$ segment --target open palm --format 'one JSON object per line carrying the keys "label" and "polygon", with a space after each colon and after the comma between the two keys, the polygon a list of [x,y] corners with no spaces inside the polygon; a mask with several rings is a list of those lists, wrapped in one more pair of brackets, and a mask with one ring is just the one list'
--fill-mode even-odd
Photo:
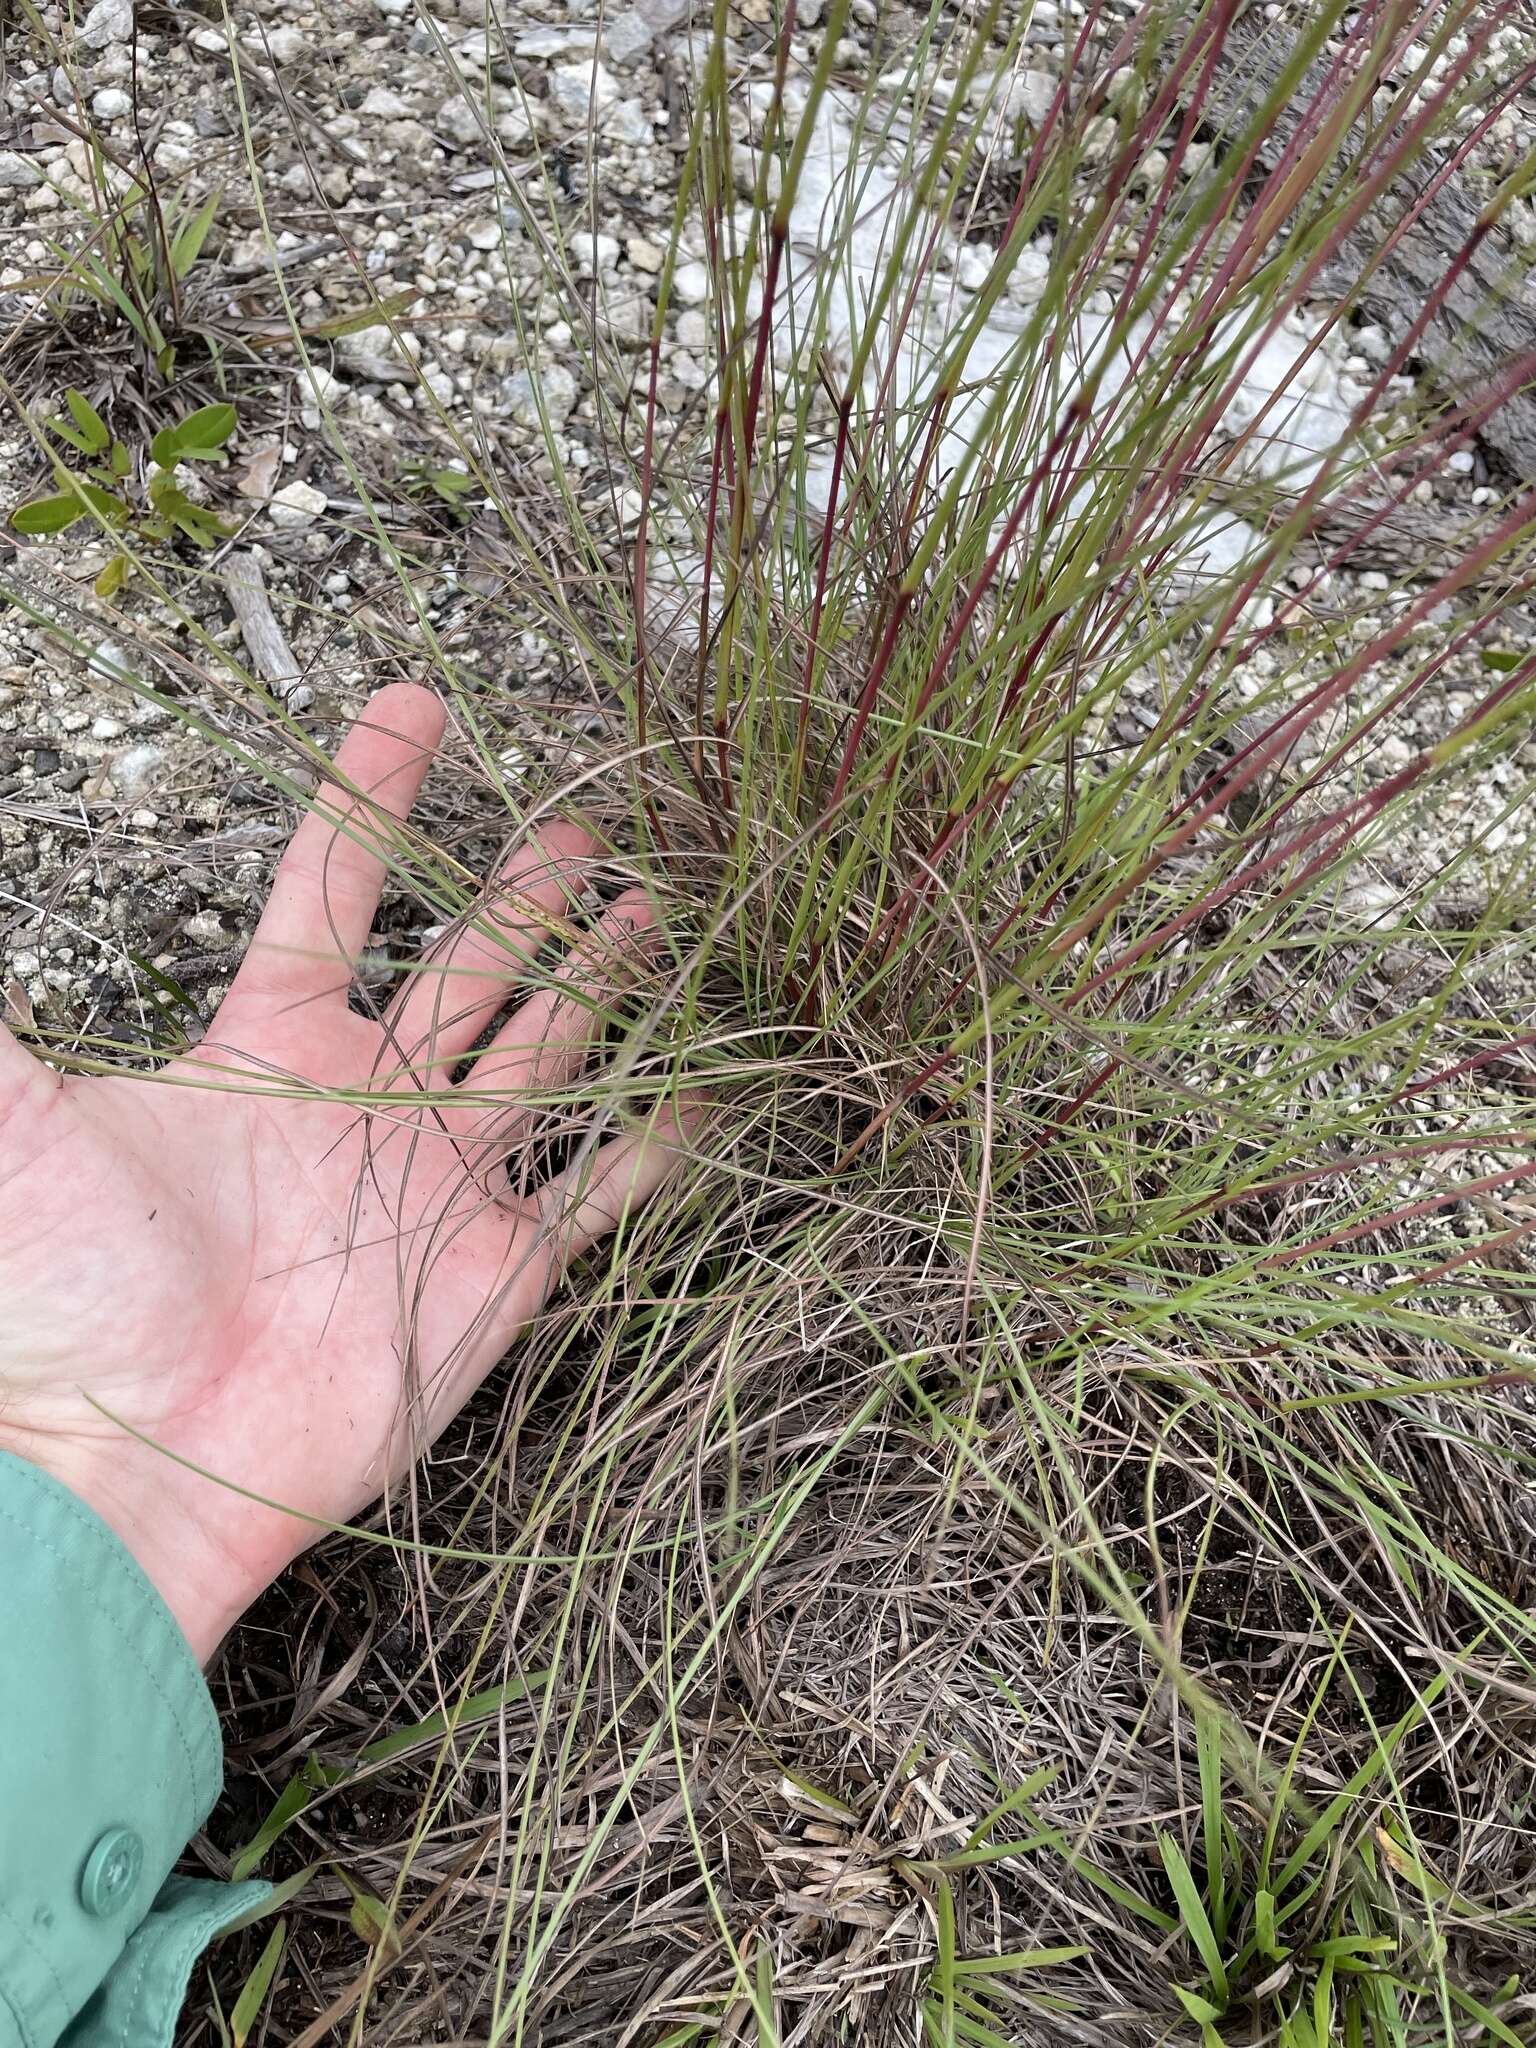
{"label": "open palm", "polygon": [[112,1523],[161,1589],[200,1657],[321,1524],[347,1519],[383,1490],[449,1419],[547,1297],[565,1262],[657,1189],[678,1164],[680,1133],[671,1119],[581,1149],[564,1173],[525,1194],[509,1181],[505,1164],[527,1148],[529,1094],[575,1076],[648,912],[642,896],[623,897],[499,1029],[457,1088],[453,1071],[494,1020],[550,929],[567,925],[593,843],[578,826],[555,825],[505,868],[489,906],[451,933],[408,977],[380,1023],[349,1008],[352,966],[370,931],[391,839],[408,813],[442,730],[441,708],[427,692],[400,685],[376,695],[284,858],[251,949],[203,1044],[156,1077],[63,1078],[0,1036],[0,1443],[50,1468]]}

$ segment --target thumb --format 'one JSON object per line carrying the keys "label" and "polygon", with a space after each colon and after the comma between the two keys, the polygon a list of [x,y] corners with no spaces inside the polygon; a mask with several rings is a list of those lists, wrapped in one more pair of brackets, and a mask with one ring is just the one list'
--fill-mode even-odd
{"label": "thumb", "polygon": [[0,1128],[6,1114],[34,1090],[57,1084],[57,1079],[48,1068],[20,1045],[4,1022],[0,1018]]}

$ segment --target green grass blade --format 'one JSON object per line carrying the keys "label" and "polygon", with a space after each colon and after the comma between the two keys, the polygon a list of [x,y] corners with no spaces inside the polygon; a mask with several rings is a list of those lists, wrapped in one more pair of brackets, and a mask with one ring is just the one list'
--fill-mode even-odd
{"label": "green grass blade", "polygon": [[1218,2005],[1210,2017],[1217,2017],[1225,2009],[1229,1994],[1228,1980],[1220,1946],[1195,1880],[1181,1849],[1172,1835],[1160,1834],[1158,1840],[1159,1851],[1179,1908],[1184,1929],[1204,1964],[1208,1978],[1215,1992]]}
{"label": "green grass blade", "polygon": [[243,2048],[255,2026],[279,1968],[286,1944],[287,1922],[280,1919],[275,1925],[230,2014],[229,2027],[233,2048]]}

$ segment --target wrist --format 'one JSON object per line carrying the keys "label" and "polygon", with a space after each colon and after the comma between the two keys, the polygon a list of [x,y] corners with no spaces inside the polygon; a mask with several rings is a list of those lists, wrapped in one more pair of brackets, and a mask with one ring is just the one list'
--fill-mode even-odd
{"label": "wrist", "polygon": [[129,1553],[160,1596],[200,1665],[207,1665],[225,1635],[262,1587],[246,1587],[241,1574],[192,1508],[178,1480],[185,1478],[206,1489],[210,1485],[134,1439],[119,1436],[100,1442],[6,1423],[0,1425],[0,1448],[28,1461],[64,1486],[101,1520]]}

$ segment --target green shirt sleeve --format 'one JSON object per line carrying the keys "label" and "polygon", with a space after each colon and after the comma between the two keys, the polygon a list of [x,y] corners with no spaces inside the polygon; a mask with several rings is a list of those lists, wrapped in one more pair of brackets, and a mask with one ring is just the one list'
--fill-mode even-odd
{"label": "green shirt sleeve", "polygon": [[69,1490],[25,1460],[0,1452],[0,2048],[157,2048],[170,2043],[191,1968],[207,1941],[267,1895],[265,1884],[228,1885],[170,1876],[171,1868],[217,1798],[223,1774],[214,1704],[188,1645],[155,1589],[113,1533]]}

